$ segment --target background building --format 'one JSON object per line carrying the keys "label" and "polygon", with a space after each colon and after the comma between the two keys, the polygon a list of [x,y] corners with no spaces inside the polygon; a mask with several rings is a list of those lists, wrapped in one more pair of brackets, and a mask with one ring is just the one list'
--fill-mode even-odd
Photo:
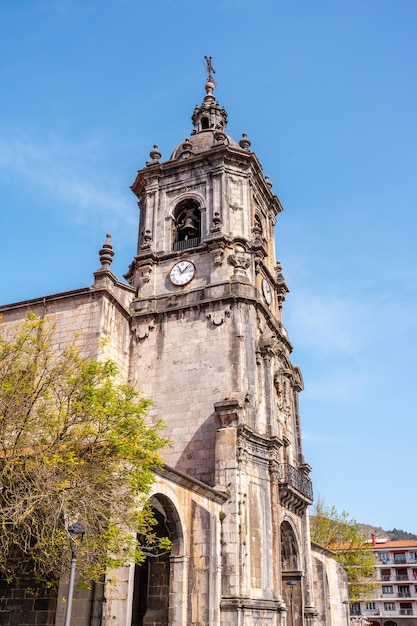
{"label": "background building", "polygon": [[417,626],[417,540],[401,540],[391,541],[384,539],[378,539],[373,535],[373,550],[377,559],[376,570],[376,575],[379,585],[371,601],[354,603],[350,606],[352,615],[363,614],[373,626]]}

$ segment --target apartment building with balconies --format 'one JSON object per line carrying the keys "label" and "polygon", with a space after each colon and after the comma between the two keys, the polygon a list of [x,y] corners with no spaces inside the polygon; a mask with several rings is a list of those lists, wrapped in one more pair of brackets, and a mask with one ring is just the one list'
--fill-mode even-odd
{"label": "apartment building with balconies", "polygon": [[350,608],[352,616],[364,615],[372,626],[417,626],[417,540],[402,540],[390,541],[386,539],[379,539],[372,535],[372,548],[376,557],[376,578],[379,584],[371,600],[352,603]]}

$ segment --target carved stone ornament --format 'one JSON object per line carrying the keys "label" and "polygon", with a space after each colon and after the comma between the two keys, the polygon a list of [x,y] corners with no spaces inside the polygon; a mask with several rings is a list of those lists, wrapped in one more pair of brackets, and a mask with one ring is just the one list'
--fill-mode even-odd
{"label": "carved stone ornament", "polygon": [[280,417],[283,418],[286,425],[291,416],[292,408],[292,389],[291,372],[284,370],[277,371],[274,376],[274,384],[277,395],[277,404]]}
{"label": "carved stone ornament", "polygon": [[223,324],[231,315],[231,309],[230,305],[227,305],[226,308],[220,308],[213,304],[211,306],[211,310],[207,311],[206,318],[209,319],[214,326],[219,326]]}
{"label": "carved stone ornament", "polygon": [[250,259],[247,254],[243,246],[236,246],[234,253],[230,254],[228,258],[228,262],[234,267],[234,275],[240,275],[246,277],[246,271],[250,265]]}
{"label": "carved stone ornament", "polygon": [[210,230],[211,233],[217,233],[221,232],[222,229],[222,225],[220,216],[219,212],[215,212],[213,218],[213,225]]}
{"label": "carved stone ornament", "polygon": [[114,253],[111,241],[111,234],[107,232],[106,236],[106,240],[103,245],[99,252],[99,256],[102,269],[107,270],[111,265]]}
{"label": "carved stone ornament", "polygon": [[257,323],[258,329],[260,333],[261,334],[265,333],[266,329],[267,329],[267,325],[264,317],[260,315],[258,311],[257,312]]}
{"label": "carved stone ornament", "polygon": [[152,241],[152,236],[151,231],[147,229],[143,235],[143,242],[141,245],[141,249],[146,249],[151,247]]}
{"label": "carved stone ornament", "polygon": [[153,148],[154,149],[150,151],[150,156],[152,160],[153,161],[147,161],[146,163],[147,167],[148,165],[152,165],[159,162],[160,158],[161,158],[162,154],[159,150],[157,145],[155,144]]}
{"label": "carved stone ornament", "polygon": [[214,265],[219,266],[221,266],[223,262],[224,254],[224,246],[221,246],[214,248],[210,251],[213,261]]}
{"label": "carved stone ornament", "polygon": [[138,270],[139,279],[140,283],[146,283],[150,281],[150,277],[153,267],[153,263],[148,263],[148,264],[140,266]]}
{"label": "carved stone ornament", "polygon": [[254,257],[255,265],[255,273],[257,274],[260,272],[264,258],[264,255],[259,252],[256,252]]}
{"label": "carved stone ornament", "polygon": [[143,321],[136,325],[135,330],[134,328],[135,337],[137,341],[142,341],[148,337],[150,332],[155,329],[155,321],[152,317],[152,319]]}

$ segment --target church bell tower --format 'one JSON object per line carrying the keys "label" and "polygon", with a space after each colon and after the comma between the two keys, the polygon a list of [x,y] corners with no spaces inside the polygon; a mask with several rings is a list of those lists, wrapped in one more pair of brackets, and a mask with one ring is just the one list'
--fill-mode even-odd
{"label": "church bell tower", "polygon": [[180,624],[300,626],[314,624],[315,609],[313,605],[307,506],[313,501],[309,469],[302,452],[298,400],[303,384],[301,373],[290,361],[291,345],[282,322],[282,307],[288,291],[280,263],[275,260],[274,227],[282,207],[245,133],[238,143],[226,133],[228,114],[213,95],[216,86],[211,58],[207,57],[206,95],[192,113],[192,131],[165,161],[155,145],[145,166],[139,171],[131,189],[139,200],[140,218],[137,253],[125,278],[136,290],[131,310],[132,341],[129,380],[153,400],[152,417],[164,421],[171,444],[164,452],[165,465],[154,493],[154,505],[173,537],[173,548],[165,575],[167,597],[164,611],[151,597],[136,623],[147,624]]}

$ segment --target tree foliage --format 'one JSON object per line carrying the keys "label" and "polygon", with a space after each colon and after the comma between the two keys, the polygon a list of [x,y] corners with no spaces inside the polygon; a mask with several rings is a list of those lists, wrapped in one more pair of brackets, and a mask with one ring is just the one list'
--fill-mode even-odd
{"label": "tree foliage", "polygon": [[[162,423],[150,426],[145,423],[145,413],[151,402],[142,397],[129,386],[117,383],[117,368],[111,360],[83,359],[74,342],[60,350],[53,325],[32,315],[21,324],[0,334],[0,574],[9,579],[28,573],[41,579],[58,580],[64,558],[69,558],[68,525],[81,521],[87,529],[80,548],[78,570],[83,581],[98,580],[105,571],[123,564],[132,559],[140,562],[144,557],[145,544],[155,545],[154,520],[145,500],[153,481],[153,469],[162,463],[158,452],[167,442],[160,434]],[[142,545],[136,540],[140,534]]]}
{"label": "tree foliage", "polygon": [[335,552],[335,558],[345,569],[347,576],[349,588],[349,597],[352,602],[370,598],[378,585],[375,581],[375,569],[376,561],[370,544],[366,542],[366,538],[359,531],[357,522],[344,511],[340,514],[334,506],[330,507],[325,507],[322,501],[318,500],[314,508],[313,514],[310,519],[311,527],[311,540]]}

